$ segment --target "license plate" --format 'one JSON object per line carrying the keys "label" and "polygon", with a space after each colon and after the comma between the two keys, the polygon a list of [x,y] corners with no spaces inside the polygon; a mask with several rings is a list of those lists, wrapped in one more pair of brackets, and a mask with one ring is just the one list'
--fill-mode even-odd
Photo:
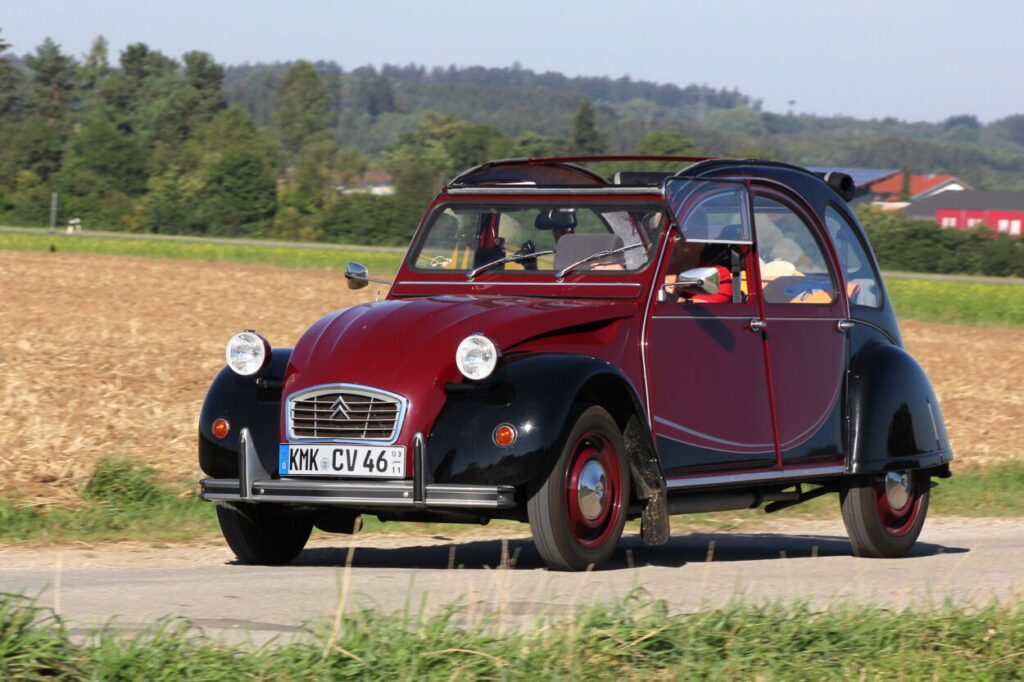
{"label": "license plate", "polygon": [[279,475],[305,475],[395,478],[404,478],[405,472],[406,450],[404,446],[383,447],[337,443],[319,443],[315,444],[281,444],[279,451]]}

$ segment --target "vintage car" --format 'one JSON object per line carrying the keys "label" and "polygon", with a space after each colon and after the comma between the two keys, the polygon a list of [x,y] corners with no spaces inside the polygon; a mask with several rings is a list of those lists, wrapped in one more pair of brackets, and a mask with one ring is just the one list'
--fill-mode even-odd
{"label": "vintage car", "polygon": [[[551,569],[578,570],[601,566],[614,552],[627,520],[639,518],[642,541],[659,546],[670,538],[669,515],[760,507],[771,512],[829,493],[837,493],[854,555],[893,558],[908,553],[922,530],[934,477],[949,477],[952,454],[937,399],[920,365],[904,350],[893,309],[864,232],[846,203],[855,191],[850,177],[771,161],[666,157],[578,157],[495,161],[472,168],[452,179],[431,203],[393,283],[372,278],[356,263],[345,274],[352,289],[380,280],[391,285],[385,299],[338,310],[315,322],[291,348],[275,348],[251,330],[229,340],[226,365],[209,389],[198,425],[202,499],[215,501],[224,538],[242,563],[283,563],[299,554],[314,526],[328,532],[353,532],[362,513],[389,520],[485,523],[494,518],[528,521],[538,552]],[[672,172],[644,170],[642,162],[672,165]]]}

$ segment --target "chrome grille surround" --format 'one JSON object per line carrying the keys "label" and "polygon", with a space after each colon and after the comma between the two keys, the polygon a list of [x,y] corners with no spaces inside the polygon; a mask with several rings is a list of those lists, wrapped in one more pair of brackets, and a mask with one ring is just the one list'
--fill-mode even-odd
{"label": "chrome grille surround", "polygon": [[[388,445],[394,444],[400,434],[409,403],[403,396],[371,387],[349,384],[326,384],[313,387],[290,395],[287,400],[286,426],[288,442],[337,442]],[[343,404],[338,402],[339,397],[343,397]]]}

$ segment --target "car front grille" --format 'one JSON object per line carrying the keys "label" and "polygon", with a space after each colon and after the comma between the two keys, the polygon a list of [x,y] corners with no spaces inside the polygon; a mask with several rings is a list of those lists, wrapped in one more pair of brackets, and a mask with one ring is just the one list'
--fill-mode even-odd
{"label": "car front grille", "polygon": [[347,386],[324,387],[294,396],[289,401],[289,425],[290,437],[298,439],[326,439],[344,441],[359,441],[392,442],[396,437],[404,411],[404,400],[398,396],[362,387]]}

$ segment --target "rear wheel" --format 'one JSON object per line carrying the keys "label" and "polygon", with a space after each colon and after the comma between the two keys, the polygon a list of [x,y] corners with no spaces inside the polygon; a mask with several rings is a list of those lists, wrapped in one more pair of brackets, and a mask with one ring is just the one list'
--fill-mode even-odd
{"label": "rear wheel", "polygon": [[581,570],[602,565],[613,553],[620,538],[627,515],[629,498],[629,471],[625,461],[625,447],[621,433],[612,417],[602,407],[592,406],[582,411],[572,429],[557,463],[543,483],[535,490],[528,503],[528,515],[535,544],[544,561],[554,570]]}
{"label": "rear wheel", "polygon": [[892,558],[903,556],[914,546],[923,526],[929,503],[930,477],[925,470],[894,471],[844,486],[841,496],[842,516],[856,557]]}
{"label": "rear wheel", "polygon": [[225,540],[240,562],[250,564],[280,564],[289,562],[297,556],[309,538],[313,525],[311,516],[279,505],[237,503],[232,505],[217,505],[217,516]]}

